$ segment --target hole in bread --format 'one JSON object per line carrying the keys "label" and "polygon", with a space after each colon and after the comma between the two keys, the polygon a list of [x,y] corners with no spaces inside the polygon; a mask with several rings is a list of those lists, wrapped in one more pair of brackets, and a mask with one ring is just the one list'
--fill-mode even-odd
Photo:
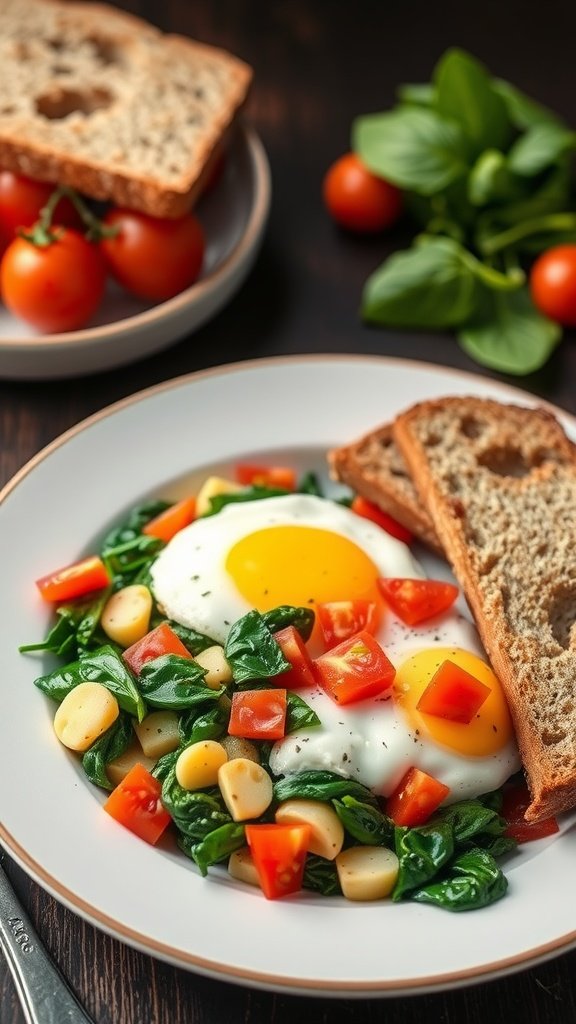
{"label": "hole in bread", "polygon": [[71,74],[72,70],[69,66],[62,64],[55,64],[50,69],[52,74],[58,77],[66,76]]}
{"label": "hole in bread", "polygon": [[552,635],[559,645],[565,649],[576,645],[576,583],[559,587],[554,596],[548,612],[548,616]]}
{"label": "hole in bread", "polygon": [[50,91],[36,98],[35,104],[37,112],[41,115],[51,120],[63,119],[73,113],[77,112],[85,115],[89,115],[98,110],[108,108],[113,101],[114,97],[108,90],[101,88],[90,88],[85,90],[67,89],[60,87],[55,87]]}
{"label": "hole in bread", "polygon": [[564,741],[566,737],[566,731],[559,727],[553,728],[549,727],[543,729],[541,735],[543,744],[547,746],[553,746]]}
{"label": "hole in bread", "polygon": [[484,425],[473,416],[464,416],[461,421],[461,430],[464,435],[465,436],[471,439],[475,439],[481,436],[484,431]]}
{"label": "hole in bread", "polygon": [[8,116],[13,114],[16,112],[16,108],[12,105],[8,105],[0,108],[0,114],[4,116]]}
{"label": "hole in bread", "polygon": [[122,51],[117,42],[105,36],[91,35],[88,39],[95,53],[96,59],[104,65],[119,64],[123,63]]}
{"label": "hole in bread", "polygon": [[531,471],[533,464],[527,461],[520,450],[509,446],[489,448],[478,456],[479,463],[490,471],[500,476],[506,477],[521,478],[527,476]]}

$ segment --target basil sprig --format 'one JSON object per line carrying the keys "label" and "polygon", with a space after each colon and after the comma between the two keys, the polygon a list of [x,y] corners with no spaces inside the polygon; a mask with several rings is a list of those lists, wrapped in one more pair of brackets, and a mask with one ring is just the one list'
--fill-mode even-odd
{"label": "basil sprig", "polygon": [[369,169],[405,190],[406,204],[421,229],[410,248],[389,257],[369,278],[363,290],[361,312],[366,321],[392,327],[455,330],[461,346],[474,361],[495,370],[518,375],[534,372],[545,363],[561,339],[561,328],[536,310],[530,295],[525,273],[532,258],[552,245],[576,240],[576,220],[570,163],[576,151],[576,134],[559,117],[502,80],[492,77],[481,63],[461,49],[448,49],[436,66],[430,84],[401,86],[397,104],[391,111],[358,117],[352,128],[352,146]]}

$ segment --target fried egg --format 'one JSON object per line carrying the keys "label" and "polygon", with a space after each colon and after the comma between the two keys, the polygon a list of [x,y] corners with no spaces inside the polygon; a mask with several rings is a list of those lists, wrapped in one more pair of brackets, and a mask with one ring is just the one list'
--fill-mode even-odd
{"label": "fried egg", "polygon": [[[358,599],[374,601],[380,614],[376,637],[397,670],[392,690],[379,697],[340,707],[319,686],[298,692],[317,713],[321,726],[291,734],[274,745],[269,765],[277,776],[312,769],[329,770],[358,781],[384,797],[391,793],[411,766],[420,768],[451,788],[447,803],[497,789],[520,765],[510,716],[499,682],[488,665],[473,623],[454,609],[418,626],[406,626],[384,604],[376,583],[379,576],[421,578],[425,575],[407,546],[344,506],[316,496],[296,494],[226,505],[217,515],[201,518],[175,535],[151,568],[152,585],[157,601],[168,617],[224,643],[231,624],[254,607],[263,612],[282,604],[313,607],[319,603]],[[417,702],[440,663],[448,658],[490,687],[491,694],[470,724],[453,723],[418,711]],[[313,634],[312,652],[318,640]]]}

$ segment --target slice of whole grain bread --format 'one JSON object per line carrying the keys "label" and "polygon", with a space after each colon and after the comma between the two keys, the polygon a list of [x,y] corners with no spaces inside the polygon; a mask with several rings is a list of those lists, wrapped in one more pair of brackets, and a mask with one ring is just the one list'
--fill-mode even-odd
{"label": "slice of whole grain bread", "polygon": [[440,539],[470,605],[489,659],[505,690],[515,726],[520,751],[532,798],[525,818],[534,821],[576,807],[576,450],[552,414],[541,408],[526,408],[470,397],[423,402],[396,418],[394,435],[431,516]]}
{"label": "slice of whole grain bread", "polygon": [[403,525],[419,539],[442,555],[442,548],[429,515],[413,484],[406,464],[394,440],[391,424],[386,424],[348,445],[331,450],[328,454],[328,462],[332,478],[346,484],[354,491],[377,505]]}
{"label": "slice of whole grain bread", "polygon": [[250,67],[229,53],[179,36],[167,35],[142,20],[105,4],[59,0],[0,0],[0,168],[56,184],[71,186],[91,197],[138,209],[157,217],[179,217],[190,209],[202,190],[229,130],[245,101],[252,77]]}

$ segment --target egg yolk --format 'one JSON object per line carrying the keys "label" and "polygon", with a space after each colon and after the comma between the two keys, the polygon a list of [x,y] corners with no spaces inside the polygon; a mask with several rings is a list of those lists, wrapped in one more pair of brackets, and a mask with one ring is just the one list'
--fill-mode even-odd
{"label": "egg yolk", "polygon": [[[409,657],[398,668],[394,683],[395,700],[408,717],[412,730],[422,737],[426,735],[441,745],[466,756],[483,756],[498,753],[513,737],[513,728],[511,718],[500,682],[487,664],[474,654],[460,649],[447,648],[423,649]],[[491,692],[469,724],[455,722],[418,711],[417,704],[440,664],[447,659],[461,667],[490,688]]]}
{"label": "egg yolk", "polygon": [[379,609],[382,604],[376,585],[377,568],[365,552],[349,539],[337,533],[313,527],[290,525],[268,527],[245,536],[230,549],[226,561],[226,569],[240,592],[252,607],[264,612],[282,604],[305,606],[334,601],[363,599],[375,602]]}

